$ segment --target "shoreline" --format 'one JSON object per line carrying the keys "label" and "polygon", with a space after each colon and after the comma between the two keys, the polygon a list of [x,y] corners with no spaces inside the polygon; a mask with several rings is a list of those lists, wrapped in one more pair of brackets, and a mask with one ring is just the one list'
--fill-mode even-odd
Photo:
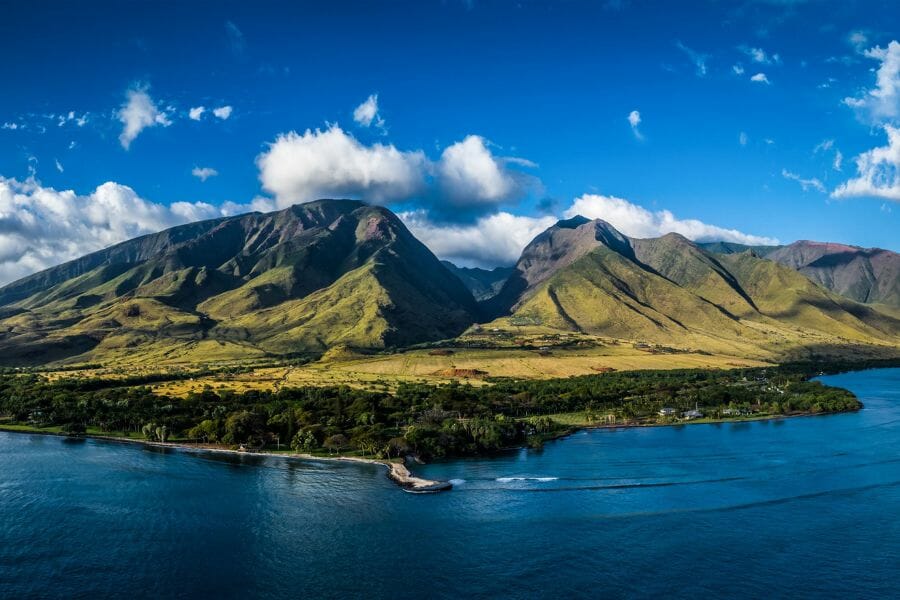
{"label": "shoreline", "polygon": [[452,489],[452,484],[448,482],[424,479],[413,474],[404,462],[396,462],[388,460],[346,456],[317,456],[305,453],[260,451],[244,451],[212,445],[194,445],[177,442],[159,442],[122,437],[91,434],[84,434],[72,436],[63,433],[35,430],[9,429],[0,424],[0,432],[36,435],[44,435],[72,439],[90,439],[102,441],[151,447],[172,449],[192,453],[216,453],[240,456],[260,456],[308,461],[336,462],[349,462],[382,466],[387,467],[387,477],[405,491],[411,493],[434,493]]}
{"label": "shoreline", "polygon": [[[116,436],[93,434],[83,434],[72,436],[59,432],[8,428],[0,423],[0,432],[52,436],[73,439],[91,439],[109,442],[171,449],[192,453],[217,453],[241,456],[260,456],[300,460],[329,462],[333,461],[386,466],[388,478],[403,490],[409,493],[425,494],[451,490],[453,486],[451,482],[425,479],[413,474],[406,465],[404,460],[397,462],[392,460],[345,456],[318,456],[306,453],[261,451],[244,451],[208,444],[199,444],[195,445],[178,442],[159,442]],[[861,407],[855,411],[825,412],[820,413],[802,412],[785,415],[769,415],[745,418],[709,420],[700,419],[675,423],[584,424],[572,425],[570,429],[547,438],[545,442],[558,441],[587,430],[623,430],[635,428],[670,427],[678,427],[692,425],[712,425],[730,423],[773,421],[803,417],[811,417],[844,414],[861,410]],[[503,451],[518,450],[527,446],[516,446],[503,449]]]}

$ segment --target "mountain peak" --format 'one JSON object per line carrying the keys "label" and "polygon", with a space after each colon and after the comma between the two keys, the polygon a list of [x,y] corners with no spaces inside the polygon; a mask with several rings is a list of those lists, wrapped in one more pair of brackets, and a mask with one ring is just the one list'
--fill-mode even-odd
{"label": "mountain peak", "polygon": [[[117,357],[123,343],[136,347],[156,343],[178,352],[191,352],[208,342],[217,343],[224,354],[238,356],[244,353],[320,353],[334,344],[376,348],[434,340],[457,335],[474,320],[475,300],[463,284],[387,209],[352,200],[320,200],[268,213],[254,213],[182,226],[126,242],[36,274],[0,289],[0,307],[5,315],[19,315],[31,325],[14,332],[0,324],[0,353],[5,352],[9,361],[27,362],[27,356],[46,346],[62,358],[80,355],[85,359]],[[130,317],[132,304],[140,311],[141,318]]]}
{"label": "mountain peak", "polygon": [[553,226],[560,229],[574,229],[579,227],[592,221],[591,220],[581,215],[577,215],[570,218],[557,221],[557,223]]}

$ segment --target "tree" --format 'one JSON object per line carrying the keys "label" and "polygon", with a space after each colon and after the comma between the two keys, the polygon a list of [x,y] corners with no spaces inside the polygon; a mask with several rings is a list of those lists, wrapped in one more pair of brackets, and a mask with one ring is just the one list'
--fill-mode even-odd
{"label": "tree", "polygon": [[71,422],[67,423],[61,427],[61,432],[67,435],[72,436],[81,435],[85,433],[86,429],[85,425],[81,422]]}
{"label": "tree", "polygon": [[314,450],[317,446],[317,441],[311,430],[301,430],[295,435],[291,442],[291,448],[296,451],[301,451],[308,452]]}
{"label": "tree", "polygon": [[325,439],[323,446],[326,449],[331,453],[338,452],[342,449],[347,446],[348,442],[347,438],[342,434],[336,434]]}
{"label": "tree", "polygon": [[220,425],[218,421],[207,419],[202,422],[188,431],[188,437],[196,439],[201,439],[205,442],[217,442],[220,436]]}

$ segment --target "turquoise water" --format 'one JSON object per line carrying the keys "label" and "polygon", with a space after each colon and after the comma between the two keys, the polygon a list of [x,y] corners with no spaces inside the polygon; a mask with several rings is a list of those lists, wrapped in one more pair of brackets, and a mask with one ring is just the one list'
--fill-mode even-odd
{"label": "turquoise water", "polygon": [[537,452],[524,450],[493,458],[433,464],[417,470],[427,477],[456,480],[454,491],[426,496],[405,494],[388,481],[381,467],[151,450],[130,445],[0,433],[0,597],[342,597],[455,596],[484,597],[694,597],[708,595],[747,597],[895,597],[900,554],[900,368],[823,377],[823,381],[856,391],[867,407],[860,413],[765,422],[581,432]]}

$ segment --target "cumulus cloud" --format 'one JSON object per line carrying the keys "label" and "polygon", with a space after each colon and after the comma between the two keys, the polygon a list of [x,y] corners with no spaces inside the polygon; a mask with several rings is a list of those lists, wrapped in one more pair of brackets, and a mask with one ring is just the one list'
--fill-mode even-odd
{"label": "cumulus cloud", "polygon": [[[514,264],[527,244],[540,233],[555,223],[557,218],[553,216],[521,216],[502,211],[479,218],[472,223],[460,224],[435,222],[424,209],[400,213],[400,217],[415,235],[439,257],[459,264],[489,267]],[[673,231],[695,241],[728,241],[749,244],[775,244],[779,241],[773,238],[747,234],[737,230],[719,227],[692,219],[680,219],[667,210],[653,212],[621,198],[588,194],[579,197],[562,213],[566,219],[579,215],[592,219],[597,218],[607,221],[624,234],[637,238],[657,237]]]}
{"label": "cumulus cloud", "polygon": [[464,212],[485,212],[503,203],[518,199],[536,184],[536,179],[510,166],[531,167],[536,166],[528,160],[494,156],[483,137],[472,135],[445,148],[437,161],[432,161],[421,151],[401,151],[392,145],[380,144],[365,145],[335,124],[324,130],[308,130],[301,134],[294,132],[281,135],[256,159],[263,188],[274,194],[279,206],[328,197],[349,197],[377,203],[391,203],[417,197],[448,218],[461,217]]}
{"label": "cumulus cloud", "polygon": [[857,110],[860,116],[873,123],[881,123],[894,119],[900,115],[900,43],[895,40],[890,42],[886,48],[877,46],[863,52],[864,56],[881,62],[876,74],[876,86],[857,97],[848,97],[843,100],[844,104]]}
{"label": "cumulus cloud", "polygon": [[524,195],[529,184],[529,179],[519,172],[506,168],[506,164],[510,162],[524,166],[533,166],[533,163],[516,159],[505,159],[494,156],[481,136],[469,135],[465,139],[446,148],[436,166],[436,175],[442,200],[457,208],[500,204]]}
{"label": "cumulus cloud", "polygon": [[633,133],[636,139],[641,140],[644,138],[638,127],[640,124],[642,119],[639,111],[634,110],[629,113],[627,118],[630,125]]}
{"label": "cumulus cloud", "polygon": [[855,160],[857,171],[857,177],[840,184],[831,194],[832,197],[838,198],[862,196],[875,197],[895,201],[900,201],[900,129],[885,124],[884,129],[888,137],[888,145],[872,149],[857,156]]}
{"label": "cumulus cloud", "polygon": [[120,143],[127,150],[132,142],[145,128],[159,126],[167,127],[172,124],[167,112],[160,111],[148,93],[148,87],[139,85],[130,89],[126,93],[126,100],[118,112],[118,119],[123,125],[123,129],[119,137]]}
{"label": "cumulus cloud", "polygon": [[206,110],[205,106],[199,106],[197,107],[193,107],[189,109],[188,117],[192,120],[199,121]]}
{"label": "cumulus cloud", "polygon": [[353,114],[353,118],[356,123],[367,128],[373,125],[378,128],[383,129],[385,124],[384,119],[379,115],[378,94],[371,94],[365,101],[355,108]]}
{"label": "cumulus cloud", "polygon": [[753,82],[768,84],[772,83],[767,77],[765,73],[760,72],[753,75],[750,79]]}
{"label": "cumulus cloud", "polygon": [[628,236],[638,238],[656,237],[674,232],[696,241],[726,241],[749,244],[773,244],[778,242],[772,238],[748,234],[734,229],[729,229],[711,225],[695,219],[679,219],[669,210],[650,211],[641,206],[621,198],[592,194],[585,194],[576,199],[564,214],[567,219],[578,215],[593,219],[603,219]]}
{"label": "cumulus cloud", "polygon": [[213,177],[218,175],[218,171],[216,169],[208,167],[194,167],[191,172],[194,177],[196,177],[202,181],[205,182],[208,178]]}
{"label": "cumulus cloud", "polygon": [[708,70],[707,65],[708,55],[699,53],[688,47],[679,41],[675,44],[680,50],[686,54],[695,67],[695,72],[698,77],[705,77]]}
{"label": "cumulus cloud", "polygon": [[121,241],[186,222],[223,215],[222,209],[203,203],[182,202],[167,206],[141,199],[130,187],[111,182],[104,183],[88,195],[80,195],[71,190],[59,190],[43,186],[33,178],[22,181],[0,177],[0,283],[5,283],[39,270],[73,259]]}
{"label": "cumulus cloud", "polygon": [[222,120],[227,120],[231,115],[233,110],[233,106],[228,105],[216,108],[212,110],[214,116]]}
{"label": "cumulus cloud", "polygon": [[782,176],[786,179],[792,180],[798,182],[801,186],[804,192],[805,192],[811,189],[824,193],[826,190],[824,185],[818,178],[804,178],[790,171],[783,169],[782,172]]}
{"label": "cumulus cloud", "polygon": [[379,203],[407,199],[425,190],[425,178],[428,162],[422,151],[404,152],[391,145],[376,144],[366,146],[334,124],[325,130],[307,130],[302,134],[291,132],[281,135],[256,159],[263,188],[275,195],[278,205],[283,206],[328,197],[350,197]]}
{"label": "cumulus cloud", "polygon": [[556,222],[555,217],[548,216],[538,217],[518,216],[503,211],[477,219],[473,224],[441,224],[430,220],[425,210],[399,213],[400,217],[415,236],[440,258],[460,264],[487,267],[514,264],[524,248],[533,238]]}

